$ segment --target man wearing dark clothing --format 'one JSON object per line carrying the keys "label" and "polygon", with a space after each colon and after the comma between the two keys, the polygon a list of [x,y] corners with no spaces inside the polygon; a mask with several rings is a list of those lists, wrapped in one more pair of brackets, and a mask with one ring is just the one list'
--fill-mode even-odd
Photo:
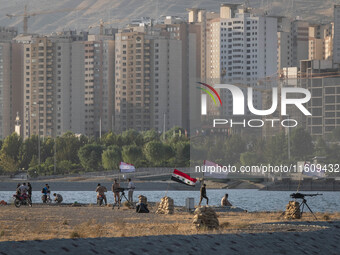
{"label": "man wearing dark clothing", "polygon": [[204,184],[201,186],[200,193],[200,199],[199,206],[200,206],[203,199],[204,197],[207,201],[207,205],[208,205],[208,201],[209,201],[208,197],[206,195],[206,184]]}
{"label": "man wearing dark clothing", "polygon": [[28,188],[28,195],[30,199],[32,196],[32,187],[30,183],[28,181],[28,186],[27,184]]}

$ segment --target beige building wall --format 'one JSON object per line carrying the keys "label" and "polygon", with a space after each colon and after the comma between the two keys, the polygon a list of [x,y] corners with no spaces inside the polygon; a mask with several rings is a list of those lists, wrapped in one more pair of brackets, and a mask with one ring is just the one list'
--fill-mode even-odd
{"label": "beige building wall", "polygon": [[313,25],[309,26],[309,59],[314,60],[324,60],[331,59],[332,57],[332,25],[331,23],[329,24],[323,24]]}
{"label": "beige building wall", "polygon": [[340,63],[340,5],[334,5],[334,24],[333,31],[334,29],[333,36],[333,59],[334,63]]}
{"label": "beige building wall", "polygon": [[66,132],[71,131],[71,132],[85,134],[85,116],[84,97],[85,93],[84,90],[85,78],[84,80],[85,64],[84,57],[85,51],[83,42],[76,41],[74,42],[69,39],[56,38],[54,45],[54,63],[53,67],[56,84],[54,93],[55,107],[55,134],[59,136]]}
{"label": "beige building wall", "polygon": [[309,55],[308,59],[315,60],[313,59],[320,60],[324,59],[324,41],[323,39],[315,38],[309,38]]}
{"label": "beige building wall", "polygon": [[23,38],[24,46],[24,71],[24,110],[28,113],[24,115],[24,136],[25,138],[31,135],[49,136],[53,136],[53,106],[54,99],[53,96],[54,85],[53,76],[53,46],[51,41],[46,37],[29,37]]}
{"label": "beige building wall", "polygon": [[144,33],[125,30],[116,34],[116,48],[115,57],[116,61],[115,90],[115,119],[114,123],[115,127],[115,131],[119,132],[130,129],[135,129],[139,131],[148,130],[152,127],[151,100],[151,83],[150,40],[145,37]]}
{"label": "beige building wall", "polygon": [[0,137],[3,138],[7,136],[11,133],[11,123],[12,119],[11,112],[11,73],[11,43],[7,42],[5,43],[0,43]]}
{"label": "beige building wall", "polygon": [[292,42],[291,33],[289,32],[278,32],[278,70],[280,70],[286,67],[291,67],[292,65],[293,58],[292,53]]}
{"label": "beige building wall", "polygon": [[11,85],[12,83],[11,91],[12,89],[11,98],[11,115],[10,126],[11,128],[10,133],[14,132],[15,119],[18,113],[21,122],[20,133],[23,136],[23,120],[25,112],[24,109],[24,104],[23,100],[24,98],[23,94],[24,92],[23,69],[23,55],[24,49],[22,44],[12,41],[11,46],[11,58],[12,64],[11,69]]}
{"label": "beige building wall", "polygon": [[94,78],[94,46],[95,42],[93,41],[86,41],[85,43],[84,41],[84,46],[85,52],[84,56],[85,65],[84,63],[85,70],[84,75],[85,73],[85,87],[84,91],[85,93],[84,100],[85,108],[84,106],[85,112],[85,121],[84,125],[85,129],[85,135],[90,136],[94,135]]}

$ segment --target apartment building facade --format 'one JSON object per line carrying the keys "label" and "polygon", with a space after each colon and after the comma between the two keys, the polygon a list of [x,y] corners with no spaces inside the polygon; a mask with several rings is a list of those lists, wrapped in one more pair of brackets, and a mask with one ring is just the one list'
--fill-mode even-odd
{"label": "apartment building facade", "polygon": [[309,50],[308,48],[309,55],[308,59],[313,60],[324,60],[331,59],[332,57],[332,46],[333,42],[332,33],[332,23],[328,24],[324,24],[310,25],[309,28]]}
{"label": "apartment building facade", "polygon": [[340,90],[339,67],[338,65],[334,65],[331,60],[308,60],[304,61],[301,61],[301,72],[305,74],[300,80],[300,86],[308,89],[311,93],[311,100],[306,104],[307,108],[311,113],[311,116],[306,116],[306,128],[311,135],[316,136],[325,136],[331,134],[334,129],[340,126]]}
{"label": "apartment building facade", "polygon": [[304,60],[308,59],[309,55],[309,23],[305,21],[299,20],[292,20],[286,17],[276,17],[278,22],[277,35],[278,33],[278,70],[281,70],[286,67],[298,67],[300,64],[300,60]]}
{"label": "apartment building facade", "polygon": [[334,5],[334,23],[333,42],[333,62],[338,64],[339,62],[340,64],[340,5]]}
{"label": "apartment building facade", "polygon": [[[11,27],[0,27],[0,138],[4,138],[14,132],[15,119],[17,113],[21,114],[22,96],[22,89],[21,82],[22,78],[20,70],[22,70],[21,65],[20,56],[21,58],[21,51],[20,47],[16,44],[10,41],[17,35],[17,30]],[[15,75],[12,70],[19,71]]]}
{"label": "apartment building facade", "polygon": [[[277,19],[272,17],[260,16],[255,16],[248,12],[247,9],[242,7],[235,8],[235,5],[223,4],[220,11],[221,17],[216,19],[209,20],[207,23],[207,54],[207,81],[213,83],[224,83],[241,84],[240,88],[250,86],[257,86],[260,80],[268,76],[277,75]],[[225,90],[221,92],[222,101],[227,103],[223,104],[222,112],[223,116],[231,116],[233,108],[230,91]],[[254,92],[253,97],[254,106],[258,109],[262,109],[261,92]]]}
{"label": "apartment building facade", "polygon": [[200,54],[200,48],[196,47],[200,39],[198,34],[200,29],[194,25],[189,25],[182,21],[168,17],[165,23],[156,25],[151,28],[143,28],[137,27],[122,31],[116,34],[116,52],[115,105],[115,130],[119,132],[131,128],[138,130],[154,129],[161,132],[177,125],[189,130],[190,120],[190,109],[195,108],[190,103],[190,93],[196,86],[196,82],[200,80],[200,75],[196,60]]}
{"label": "apartment building facade", "polygon": [[53,122],[54,112],[54,91],[53,68],[53,44],[51,40],[46,37],[34,36],[25,36],[16,39],[18,43],[22,43],[23,51],[23,115],[23,120],[22,124],[23,128],[23,134],[24,138],[28,137],[31,135],[50,136],[54,136]]}

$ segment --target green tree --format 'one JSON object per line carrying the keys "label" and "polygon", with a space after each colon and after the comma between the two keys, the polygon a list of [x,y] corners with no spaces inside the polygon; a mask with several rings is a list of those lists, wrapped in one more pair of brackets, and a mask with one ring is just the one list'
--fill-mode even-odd
{"label": "green tree", "polygon": [[33,156],[35,155],[37,158],[38,154],[38,136],[36,135],[32,135],[32,136],[26,139],[25,140],[20,148],[19,158],[20,164],[20,168],[28,169]]}
{"label": "green tree", "polygon": [[72,162],[67,160],[64,160],[57,163],[57,169],[58,173],[65,174],[65,173],[69,174],[72,171],[73,167],[73,166]]}
{"label": "green tree", "polygon": [[41,162],[45,162],[47,158],[55,157],[54,156],[54,143],[55,143],[53,138],[49,137],[45,139],[40,141],[41,143],[41,150],[40,154]]}
{"label": "green tree", "polygon": [[144,149],[145,155],[148,160],[151,164],[156,166],[160,166],[162,162],[163,162],[170,159],[173,155],[174,154],[171,147],[159,141],[150,141],[150,142],[146,144]]}
{"label": "green tree", "polygon": [[143,139],[145,144],[152,141],[159,141],[159,134],[153,129],[151,130],[146,131],[141,135],[143,135]]}
{"label": "green tree", "polygon": [[333,129],[332,134],[332,140],[335,141],[340,141],[340,127],[335,127],[337,128]]}
{"label": "green tree", "polygon": [[274,136],[267,138],[265,145],[264,159],[265,158],[267,163],[274,164],[282,164],[286,162],[287,162],[288,158],[287,139],[284,133],[283,132]]}
{"label": "green tree", "polygon": [[244,141],[240,135],[232,135],[230,138],[229,136],[225,143],[225,155],[224,160],[226,160],[226,162],[224,163],[233,164],[240,162],[240,154],[246,151],[246,145]]}
{"label": "green tree", "polygon": [[136,144],[138,146],[144,145],[143,144],[143,137],[138,131],[131,129],[128,130],[123,132],[122,135],[123,141],[125,145],[129,145]]}
{"label": "green tree", "polygon": [[108,149],[103,152],[102,157],[102,163],[104,168],[108,170],[118,169],[119,167],[120,162],[122,161],[122,157],[121,152],[118,146],[114,145],[108,147]]}
{"label": "green tree", "polygon": [[190,164],[190,142],[186,141],[181,141],[183,142],[179,142],[173,145],[173,149],[175,154],[175,162],[176,166],[182,166],[180,167],[189,166]]}
{"label": "green tree", "polygon": [[317,140],[315,147],[314,156],[318,156],[325,157],[328,155],[329,149],[326,143],[322,138],[323,137],[318,137]]}
{"label": "green tree", "polygon": [[[180,141],[188,141],[188,138],[186,137],[185,130],[183,128],[177,127],[173,127],[173,128],[169,130],[165,133],[166,141],[171,144],[176,143]],[[163,139],[163,134],[161,136]]]}
{"label": "green tree", "polygon": [[253,152],[245,152],[240,155],[240,160],[241,164],[247,166],[251,166],[258,165],[262,160],[257,153]]}
{"label": "green tree", "polygon": [[12,133],[12,134],[6,137],[2,146],[0,153],[0,164],[3,170],[7,172],[15,172],[18,170],[19,166],[19,158],[20,148],[22,144],[22,139],[16,133]]}
{"label": "green tree", "polygon": [[73,163],[79,163],[79,160],[77,152],[79,151],[80,147],[86,145],[87,141],[88,140],[83,137],[79,137],[81,138],[76,137],[72,132],[67,132],[60,137],[56,138],[56,142],[57,148],[56,147],[57,162],[65,160],[69,161]]}
{"label": "green tree", "polygon": [[142,149],[138,146],[134,144],[133,145],[129,145],[123,146],[122,155],[123,161],[127,163],[133,164],[137,167],[140,165],[143,158],[143,156]]}
{"label": "green tree", "polygon": [[107,147],[112,146],[110,145],[115,145],[116,143],[116,136],[113,132],[109,132],[107,133],[102,137],[101,142],[101,143]]}
{"label": "green tree", "polygon": [[217,137],[213,137],[212,135],[214,141],[210,140],[207,145],[206,148],[206,149],[208,152],[207,158],[204,158],[204,159],[218,163],[222,162],[225,157],[226,157],[225,150],[225,141]]}
{"label": "green tree", "polygon": [[340,160],[340,145],[334,143],[330,145],[328,154],[327,163],[335,164],[339,164]]}
{"label": "green tree", "polygon": [[102,166],[101,162],[102,160],[102,156],[103,148],[101,145],[95,144],[89,144],[80,148],[78,152],[78,156],[80,160],[80,162],[83,168],[87,171],[97,171],[101,170]]}
{"label": "green tree", "polygon": [[291,141],[291,147],[292,157],[296,159],[297,160],[307,160],[309,155],[310,157],[313,153],[313,147],[312,138],[309,133],[304,130],[303,128],[297,128],[292,132]]}

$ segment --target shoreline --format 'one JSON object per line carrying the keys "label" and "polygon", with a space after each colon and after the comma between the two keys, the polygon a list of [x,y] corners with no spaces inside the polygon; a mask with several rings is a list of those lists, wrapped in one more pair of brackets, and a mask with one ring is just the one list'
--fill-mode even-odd
{"label": "shoreline", "polygon": [[[271,182],[255,182],[250,180],[238,179],[218,180],[208,179],[204,181],[207,185],[207,189],[231,189],[235,190],[240,189],[251,189],[265,191],[296,191],[299,186],[299,191],[336,191],[340,191],[340,181],[335,179],[317,180],[307,179],[300,182],[295,180],[285,179],[281,181]],[[0,182],[0,191],[11,191],[15,190],[17,183],[30,182],[33,187],[33,191],[40,191],[43,186],[47,183],[55,190],[62,191],[92,191],[96,189],[98,182],[105,186],[110,190],[115,177],[109,176],[111,177],[93,177],[89,178],[85,177],[69,177],[57,179],[46,178],[45,180],[37,179],[26,180],[22,179],[12,180],[14,179],[2,179]],[[167,190],[172,191],[194,191],[200,189],[200,183],[196,183],[195,187],[185,185],[171,181],[169,177],[159,176],[156,178],[153,177],[149,179],[136,177],[132,178],[139,190],[146,191],[163,191]],[[122,187],[127,187],[127,183],[126,179],[118,179]]]}

